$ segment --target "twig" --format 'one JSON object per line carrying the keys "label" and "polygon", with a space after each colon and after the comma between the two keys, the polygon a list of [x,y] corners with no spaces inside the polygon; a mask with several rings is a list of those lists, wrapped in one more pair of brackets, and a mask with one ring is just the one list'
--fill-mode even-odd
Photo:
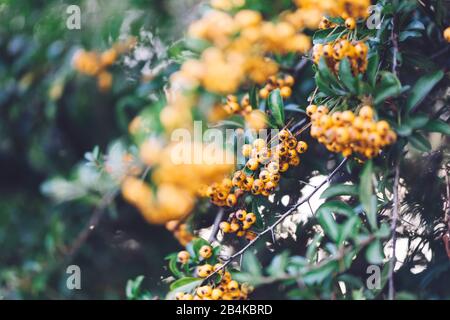
{"label": "twig", "polygon": [[346,157],[333,171],[321,184],[308,195],[304,197],[287,211],[283,214],[271,225],[246,245],[233,255],[224,263],[212,273],[207,277],[203,281],[203,283],[207,281],[212,277],[225,268],[234,260],[242,255],[251,247],[261,238],[266,234],[273,231],[281,222],[295,211],[302,205],[310,200],[317,191],[328,182],[330,178],[334,176],[346,163],[348,159]]}
{"label": "twig", "polygon": [[396,17],[394,16],[392,21],[391,40],[393,47],[393,54],[392,71],[397,77],[398,73],[397,70],[398,68],[398,63],[397,58],[399,50],[398,41],[398,35],[396,32]]}
{"label": "twig", "polygon": [[394,274],[394,270],[396,262],[396,245],[397,235],[396,230],[399,213],[399,184],[400,166],[398,161],[395,168],[395,174],[393,190],[393,214],[391,223],[392,241],[392,247],[393,245],[392,254],[392,258],[391,263],[389,267],[389,292],[388,296],[389,300],[393,300],[395,297]]}
{"label": "twig", "polygon": [[222,208],[220,208],[218,213],[217,214],[215,219],[214,222],[209,239],[210,244],[211,243],[216,240],[216,237],[219,230],[219,227],[224,215],[224,209]]}
{"label": "twig", "polygon": [[88,223],[85,227],[79,234],[68,251],[67,258],[69,260],[71,260],[82,246],[89,236],[95,227],[98,225],[105,210],[111,203],[114,199],[118,193],[118,189],[114,189],[104,195],[100,202],[95,208],[92,214]]}

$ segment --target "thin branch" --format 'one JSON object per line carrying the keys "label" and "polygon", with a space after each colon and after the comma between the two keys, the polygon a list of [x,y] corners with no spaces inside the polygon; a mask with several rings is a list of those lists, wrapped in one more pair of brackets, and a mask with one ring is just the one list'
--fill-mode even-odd
{"label": "thin branch", "polygon": [[393,190],[393,208],[392,212],[393,214],[391,223],[392,241],[392,247],[393,245],[392,254],[392,258],[391,263],[389,267],[389,295],[388,293],[389,300],[393,300],[395,297],[394,272],[396,261],[396,245],[397,235],[396,230],[399,214],[399,186],[400,166],[398,161],[395,168],[395,174]]}
{"label": "thin branch", "polygon": [[223,219],[224,213],[224,209],[222,208],[220,208],[218,213],[217,213],[209,239],[210,244],[211,243],[216,240],[217,232],[218,234],[220,224]]}
{"label": "thin branch", "polygon": [[396,31],[397,26],[396,25],[397,19],[394,15],[392,22],[391,39],[391,40],[393,47],[393,55],[392,60],[393,58],[392,65],[392,71],[397,77],[398,75],[398,56],[399,50],[398,39],[398,35]]}
{"label": "thin branch", "polygon": [[95,208],[87,224],[83,230],[79,234],[68,251],[67,258],[69,260],[71,260],[86,241],[91,233],[99,223],[107,207],[109,206],[116,196],[118,192],[118,189],[114,189],[104,195],[100,202]]}
{"label": "thin branch", "polygon": [[237,252],[231,256],[228,260],[202,281],[205,282],[222,270],[226,268],[231,262],[242,255],[260,239],[269,232],[271,232],[290,215],[298,209],[302,205],[310,200],[318,190],[320,190],[329,180],[332,177],[346,164],[348,159],[346,157],[333,171],[321,184],[308,195],[304,197],[287,211],[283,214],[271,225]]}

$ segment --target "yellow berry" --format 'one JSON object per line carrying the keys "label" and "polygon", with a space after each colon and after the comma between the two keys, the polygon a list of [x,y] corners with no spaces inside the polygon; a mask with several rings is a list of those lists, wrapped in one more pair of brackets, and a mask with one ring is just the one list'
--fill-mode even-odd
{"label": "yellow berry", "polygon": [[175,295],[176,300],[182,300],[185,294],[186,293],[181,292],[177,292]]}
{"label": "yellow berry", "polygon": [[228,207],[232,207],[236,205],[237,201],[237,199],[236,195],[232,194],[229,194],[226,199],[226,203]]}
{"label": "yellow berry", "polygon": [[313,105],[309,105],[306,109],[306,112],[309,117],[310,117],[315,113],[316,113],[318,108],[317,105],[311,104]]}
{"label": "yellow berry", "polygon": [[212,288],[209,286],[203,286],[198,288],[197,288],[196,292],[198,296],[202,298],[210,296],[212,292]]}
{"label": "yellow berry", "polygon": [[256,159],[252,158],[248,160],[246,165],[249,170],[253,171],[257,170],[259,166],[259,162]]}
{"label": "yellow berry", "polygon": [[280,168],[279,163],[275,162],[270,162],[267,166],[267,170],[271,173],[278,173],[279,169]]}
{"label": "yellow berry", "polygon": [[223,295],[223,291],[219,289],[218,290],[217,288],[212,290],[211,295],[212,300],[219,300]]}
{"label": "yellow berry", "polygon": [[259,94],[260,98],[265,99],[267,99],[270,93],[268,89],[266,88],[262,88],[259,92]]}
{"label": "yellow berry", "polygon": [[240,221],[244,221],[246,217],[247,214],[245,210],[238,210],[235,214],[236,219]]}
{"label": "yellow berry", "polygon": [[225,233],[229,233],[231,230],[231,228],[230,223],[229,223],[225,221],[222,222],[221,222],[219,226],[221,230]]}
{"label": "yellow berry", "polygon": [[359,116],[366,120],[372,120],[374,115],[374,111],[373,111],[372,107],[368,106],[364,106],[360,109],[359,114]]}
{"label": "yellow berry", "polygon": [[212,255],[212,250],[211,246],[207,245],[204,245],[200,248],[199,252],[200,256],[206,259],[210,258]]}
{"label": "yellow berry", "polygon": [[197,273],[199,277],[204,278],[210,275],[213,271],[213,267],[211,265],[207,264],[200,266],[197,269]]}
{"label": "yellow berry", "polygon": [[280,93],[283,98],[289,98],[292,94],[292,89],[289,87],[287,86],[285,86],[280,89]]}
{"label": "yellow berry", "polygon": [[269,182],[265,184],[265,190],[270,194],[274,192],[276,187],[275,183],[271,181],[269,181]]}
{"label": "yellow berry", "polygon": [[245,219],[246,222],[250,224],[254,224],[256,221],[256,215],[253,213],[248,213]]}
{"label": "yellow berry", "polygon": [[354,30],[356,26],[356,22],[355,19],[350,17],[345,20],[345,26],[347,29]]}
{"label": "yellow berry", "polygon": [[281,141],[286,141],[290,138],[291,134],[289,130],[285,129],[284,129],[279,132],[278,136]]}
{"label": "yellow berry", "polygon": [[321,105],[317,107],[317,112],[322,115],[327,114],[328,114],[329,110],[328,107],[325,106],[325,105]]}
{"label": "yellow berry", "polygon": [[296,151],[300,154],[301,154],[305,153],[308,149],[308,144],[304,141],[299,141],[297,144]]}
{"label": "yellow berry", "polygon": [[233,280],[232,280],[228,283],[227,288],[230,291],[235,291],[239,289],[239,285],[237,281]]}
{"label": "yellow berry", "polygon": [[232,233],[233,233],[237,232],[240,228],[239,224],[235,222],[232,222],[230,226],[230,229]]}
{"label": "yellow berry", "polygon": [[260,138],[255,140],[254,139],[253,146],[256,150],[257,151],[259,151],[266,147],[266,141],[263,139]]}
{"label": "yellow berry", "polygon": [[180,251],[177,256],[178,263],[179,261],[181,264],[185,264],[189,261],[190,257],[190,256],[189,252],[185,251]]}
{"label": "yellow berry", "polygon": [[444,31],[443,35],[444,33],[444,36],[445,40],[450,43],[450,27],[447,27]]}
{"label": "yellow berry", "polygon": [[294,85],[295,81],[294,77],[290,75],[286,75],[284,79],[285,85],[288,86],[292,87]]}

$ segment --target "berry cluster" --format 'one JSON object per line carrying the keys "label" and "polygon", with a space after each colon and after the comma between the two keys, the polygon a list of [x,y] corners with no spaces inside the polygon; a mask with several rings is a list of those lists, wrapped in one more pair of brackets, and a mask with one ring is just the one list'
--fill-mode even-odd
{"label": "berry cluster", "polygon": [[[204,259],[208,259],[212,256],[213,252],[212,247],[208,245],[203,245],[199,250],[199,256]],[[190,260],[191,257],[189,252],[185,250],[181,251],[177,254],[177,261],[183,265],[188,264]]]}
{"label": "berry cluster", "polygon": [[323,44],[315,44],[312,52],[314,63],[318,64],[323,56],[329,68],[336,73],[338,72],[340,63],[343,59],[348,58],[354,75],[365,72],[368,64],[367,56],[368,52],[368,46],[363,42],[351,42],[346,39],[341,39],[334,42],[323,45]]}
{"label": "berry cluster", "polygon": [[124,53],[135,45],[135,38],[131,38],[123,43],[116,43],[112,48],[100,53],[93,51],[80,50],[74,55],[73,65],[76,70],[81,73],[93,77],[97,77],[97,86],[102,91],[106,91],[111,87],[113,78],[111,73],[107,69],[114,64],[120,54]]}
{"label": "berry cluster", "polygon": [[242,116],[246,116],[250,114],[252,111],[252,107],[250,104],[250,100],[248,95],[245,95],[241,100],[239,104],[238,99],[238,97],[234,95],[228,95],[226,99],[226,103],[223,107],[226,112],[228,115],[241,114]]}
{"label": "berry cluster", "polygon": [[238,199],[242,193],[242,191],[233,188],[232,180],[228,178],[224,178],[220,183],[214,183],[206,188],[205,192],[203,194],[200,190],[202,196],[203,195],[209,197],[212,203],[216,204],[215,205],[223,207],[224,206],[232,207],[236,205]]}
{"label": "berry cluster", "polygon": [[227,221],[220,222],[220,229],[225,233],[235,233],[239,237],[243,237],[245,236],[248,241],[253,240],[256,235],[255,233],[249,230],[256,222],[256,215],[253,213],[248,213],[244,210],[239,210],[235,212],[230,214]]}
{"label": "berry cluster", "polygon": [[255,139],[252,144],[245,144],[242,149],[242,153],[247,160],[246,165],[244,170],[239,170],[234,173],[232,179],[225,178],[219,183],[215,183],[206,188],[202,194],[210,198],[215,205],[233,207],[235,206],[239,197],[245,192],[250,192],[254,195],[262,195],[267,197],[274,192],[278,185],[281,177],[280,174],[287,171],[291,167],[297,167],[300,163],[300,159],[299,154],[303,154],[307,151],[308,147],[307,143],[303,141],[298,141],[292,133],[286,129],[282,129],[278,135],[279,143],[273,148],[269,148],[265,139]]}
{"label": "berry cluster", "polygon": [[243,300],[247,299],[251,289],[247,284],[239,284],[237,281],[233,280],[231,274],[227,271],[219,270],[223,266],[220,264],[213,265],[207,264],[197,267],[197,275],[202,278],[206,278],[214,272],[218,270],[218,273],[221,277],[219,284],[201,286],[196,289],[194,294],[183,292],[178,292],[175,296],[177,300]]}
{"label": "berry cluster", "polygon": [[167,222],[165,226],[169,231],[173,232],[174,237],[177,239],[182,246],[185,246],[194,239],[194,235],[189,231],[187,224],[183,223],[180,223],[180,222],[176,220],[172,220],[172,221]]}
{"label": "berry cluster", "polygon": [[[323,17],[320,22],[318,28],[322,30],[327,29],[334,28],[338,26],[337,24],[331,21],[326,17]],[[345,27],[350,30],[354,30],[356,28],[356,24],[357,24],[355,19],[351,17],[349,17],[345,20],[344,25]]]}
{"label": "berry cluster", "polygon": [[308,147],[306,142],[298,141],[294,135],[287,129],[282,129],[278,135],[279,143],[273,148],[269,148],[265,140],[261,139],[254,140],[253,144],[245,144],[242,149],[242,154],[248,159],[246,163],[246,170],[252,173],[248,175],[243,171],[239,171],[235,172],[232,180],[233,186],[245,191],[251,191],[255,196],[260,194],[267,196],[273,193],[279,182],[280,178],[280,173],[286,172],[292,165],[294,167],[300,164],[299,154],[305,153]]}
{"label": "berry cluster", "polygon": [[375,121],[373,108],[369,106],[363,106],[359,111],[357,116],[351,111],[335,112],[330,115],[327,106],[321,106],[311,105],[307,107],[307,113],[311,118],[311,136],[326,146],[329,151],[337,153],[341,152],[344,157],[348,157],[355,153],[362,155],[366,158],[370,159],[377,156],[383,147],[393,144],[397,138],[396,134],[391,128],[387,121]]}
{"label": "berry cluster", "polygon": [[275,90],[276,89],[280,89],[280,93],[283,98],[289,98],[292,94],[292,87],[295,83],[295,79],[290,75],[287,75],[282,78],[278,78],[274,76],[269,77],[267,82],[263,88],[259,90],[259,96],[263,99],[267,99],[271,91]]}

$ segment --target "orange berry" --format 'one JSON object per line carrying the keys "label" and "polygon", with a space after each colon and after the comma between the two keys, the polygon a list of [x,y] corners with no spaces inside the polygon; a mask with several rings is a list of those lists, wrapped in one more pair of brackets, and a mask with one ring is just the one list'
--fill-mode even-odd
{"label": "orange berry", "polygon": [[190,259],[190,255],[188,251],[180,251],[177,256],[177,260],[182,264],[186,264],[189,260]]}
{"label": "orange berry", "polygon": [[229,194],[226,199],[226,202],[228,207],[232,207],[236,205],[237,201],[237,197],[233,194]]}
{"label": "orange berry", "polygon": [[199,252],[200,256],[206,259],[210,258],[212,255],[212,250],[211,246],[207,245],[204,245],[200,248]]}
{"label": "orange berry", "polygon": [[247,214],[245,210],[238,210],[235,214],[236,219],[238,219],[240,221],[244,221],[246,217]]}
{"label": "orange berry", "polygon": [[311,104],[313,105],[309,105],[306,109],[306,112],[309,117],[311,117],[315,112],[316,114],[317,109],[318,109],[317,105]]}
{"label": "orange berry", "polygon": [[345,26],[347,29],[354,30],[356,26],[356,22],[355,19],[350,17],[345,20]]}
{"label": "orange berry", "polygon": [[289,98],[292,94],[292,89],[290,87],[286,86],[285,86],[280,89],[280,95],[284,98]]}
{"label": "orange berry", "polygon": [[364,106],[360,109],[359,114],[359,116],[366,120],[372,120],[374,115],[374,111],[373,111],[372,107],[368,106]]}
{"label": "orange berry", "polygon": [[308,144],[304,141],[299,141],[297,144],[296,151],[300,154],[301,154],[305,153],[308,149]]}

